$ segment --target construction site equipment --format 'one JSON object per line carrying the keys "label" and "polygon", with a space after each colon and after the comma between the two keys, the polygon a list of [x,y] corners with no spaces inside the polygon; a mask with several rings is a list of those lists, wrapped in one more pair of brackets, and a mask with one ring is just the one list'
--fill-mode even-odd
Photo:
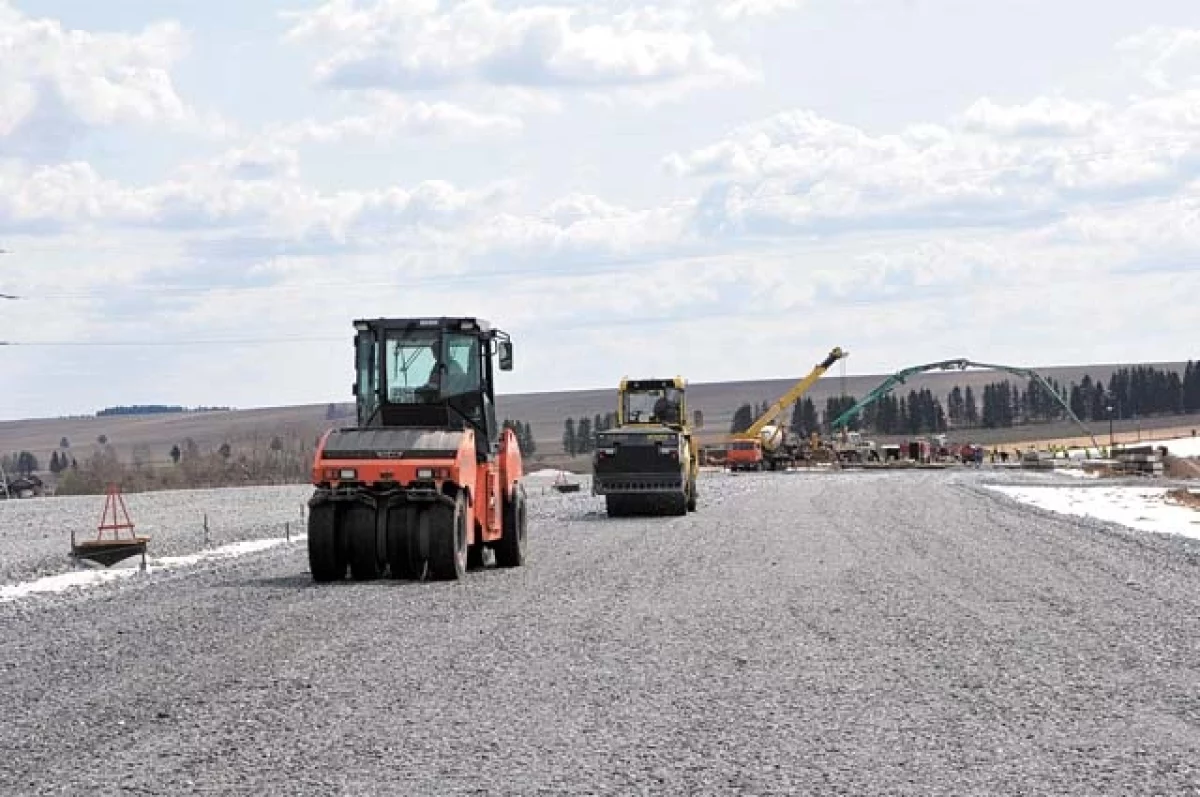
{"label": "construction site equipment", "polygon": [[833,364],[849,355],[839,347],[834,347],[828,356],[786,392],[744,431],[730,435],[728,442],[727,465],[732,470],[781,470],[794,463],[806,443],[792,434],[780,420],[782,413],[798,401]]}
{"label": "construction site equipment", "polygon": [[901,370],[886,379],[863,398],[840,415],[830,424],[832,433],[845,428],[851,419],[857,416],[865,408],[889,393],[897,386],[903,383],[912,375],[935,370],[965,370],[971,367],[1004,372],[1036,382],[1041,388],[1061,406],[1069,418],[1090,438],[1094,447],[1100,449],[1099,445],[1090,429],[1078,418],[1062,395],[1039,374],[1033,369],[995,364],[982,363],[960,358],[915,366]]}
{"label": "construction site equipment", "polygon": [[486,548],[493,551],[497,568],[519,567],[525,562],[527,523],[523,462],[516,435],[496,421],[493,358],[501,371],[512,371],[512,342],[507,334],[474,316],[360,320],[354,321],[357,377],[352,389],[358,405],[355,427],[329,429],[319,441],[312,468],[314,492],[309,501],[308,552],[313,579],[321,583],[344,579],[347,570],[355,581],[382,578],[455,580],[484,565]]}
{"label": "construction site equipment", "polygon": [[694,430],[703,426],[702,414],[696,412],[693,424],[688,423],[685,380],[678,376],[674,378],[622,379],[618,388],[617,422],[615,427],[598,433],[593,458],[592,495],[605,495],[607,515],[613,517],[641,514],[684,515],[697,508],[698,458]]}
{"label": "construction site equipment", "polygon": [[857,431],[844,431],[835,437],[831,447],[837,461],[841,463],[859,463],[879,461],[880,455],[875,441],[866,439]]}
{"label": "construction site equipment", "polygon": [[724,467],[726,465],[728,453],[728,443],[711,443],[699,446],[698,458],[700,466]]}
{"label": "construction site equipment", "polygon": [[[146,550],[150,537],[133,534],[135,525],[131,519],[119,488],[115,484],[107,488],[105,503],[98,529],[98,536],[94,539],[77,541],[73,529],[71,536],[71,555],[74,559],[90,562],[107,567],[134,556],[142,556],[141,569],[146,570]],[[105,532],[112,532],[111,538],[105,538]],[[124,531],[128,532],[127,537],[120,534]]]}
{"label": "construction site equipment", "polygon": [[557,492],[566,493],[578,492],[581,488],[579,482],[566,479],[565,472],[560,471],[556,476],[552,486]]}

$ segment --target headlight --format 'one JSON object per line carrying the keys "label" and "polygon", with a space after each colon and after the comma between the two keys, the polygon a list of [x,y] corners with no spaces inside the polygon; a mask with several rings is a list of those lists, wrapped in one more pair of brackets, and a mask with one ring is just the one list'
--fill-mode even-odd
{"label": "headlight", "polygon": [[417,469],[416,475],[418,479],[432,479],[434,475],[433,470],[428,468]]}
{"label": "headlight", "polygon": [[345,481],[353,480],[357,478],[357,473],[355,469],[341,469],[338,474],[338,479]]}

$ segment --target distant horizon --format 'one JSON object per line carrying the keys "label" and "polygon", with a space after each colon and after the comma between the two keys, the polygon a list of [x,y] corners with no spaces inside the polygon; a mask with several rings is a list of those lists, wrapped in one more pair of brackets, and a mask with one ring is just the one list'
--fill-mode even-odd
{"label": "distant horizon", "polygon": [[[0,423],[12,423],[96,418],[98,412],[119,407],[152,406],[183,406],[182,410],[175,413],[150,413],[107,416],[113,418],[176,414],[218,414],[222,412],[248,412],[316,408],[330,405],[354,405],[352,394],[342,399],[316,400],[296,403],[229,406],[222,408],[211,408],[197,404],[181,404],[177,402],[130,401],[104,406],[89,412],[70,413],[12,418],[0,418]],[[1133,368],[1138,366],[1184,368],[1190,362],[1197,362],[1199,358],[1180,360],[1157,360],[1111,363],[1093,363],[1040,366],[1004,363],[993,364],[1041,371]],[[694,381],[682,374],[690,387],[733,387],[796,382],[806,374],[799,373],[793,376]],[[525,391],[509,393],[498,391],[497,398],[519,399],[525,397],[551,397],[559,395],[588,394],[605,391],[617,391],[615,384],[591,387]],[[890,372],[858,374],[847,371],[844,379],[877,379],[881,382],[900,371],[928,363],[912,363]],[[928,371],[923,376],[950,376],[966,373],[997,373],[1011,379],[1005,372],[971,367],[966,372],[957,369]],[[843,378],[836,365],[821,377],[820,381]],[[937,362],[968,358],[951,357],[932,361]]]}

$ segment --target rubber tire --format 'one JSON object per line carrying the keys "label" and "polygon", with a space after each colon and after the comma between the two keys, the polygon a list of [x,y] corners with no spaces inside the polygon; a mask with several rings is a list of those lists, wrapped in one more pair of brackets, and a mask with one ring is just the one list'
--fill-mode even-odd
{"label": "rubber tire", "polygon": [[695,512],[697,507],[697,494],[696,483],[693,478],[689,483],[689,488],[686,508],[688,512]]}
{"label": "rubber tire", "polygon": [[310,568],[314,581],[321,583],[328,583],[342,580],[345,576],[347,563],[339,533],[337,505],[328,503],[309,508],[307,547]]}
{"label": "rubber tire", "polygon": [[382,575],[383,565],[379,557],[376,521],[376,512],[372,507],[357,503],[352,503],[345,508],[342,519],[342,524],[348,545],[349,560],[351,576],[356,581],[374,581]]}
{"label": "rubber tire", "polygon": [[459,580],[465,577],[468,551],[468,540],[469,504],[464,495],[459,494],[452,509],[441,505],[430,508],[420,516],[422,524],[428,524],[429,556],[429,575],[436,580]]}
{"label": "rubber tire", "polygon": [[485,566],[484,553],[486,547],[482,542],[478,542],[468,547],[467,564],[467,568],[468,572],[484,569]]}
{"label": "rubber tire", "polygon": [[526,494],[523,485],[518,484],[512,498],[506,498],[503,509],[502,526],[502,536],[495,546],[496,564],[497,568],[513,568],[522,566],[526,560],[527,526],[528,527]]}
{"label": "rubber tire", "polygon": [[609,494],[605,496],[606,502],[606,512],[608,517],[615,518],[627,517],[629,514],[629,508],[628,503],[624,500],[625,496]]}
{"label": "rubber tire", "polygon": [[398,580],[420,580],[424,575],[425,570],[424,561],[420,552],[418,535],[421,510],[418,507],[402,504],[389,507],[386,534],[388,564],[391,578]]}

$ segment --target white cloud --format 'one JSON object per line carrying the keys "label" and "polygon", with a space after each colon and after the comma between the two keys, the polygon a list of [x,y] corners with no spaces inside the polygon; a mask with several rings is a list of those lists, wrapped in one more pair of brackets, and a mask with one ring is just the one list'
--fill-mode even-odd
{"label": "white cloud", "polygon": [[176,21],[152,23],[138,33],[98,33],[65,29],[57,20],[28,17],[0,0],[0,143],[0,156],[9,151],[26,157],[59,158],[72,137],[87,129],[127,124],[164,125],[184,129],[225,132],[220,120],[197,112],[180,98],[169,73],[187,51],[187,37]]}
{"label": "white cloud", "polygon": [[803,0],[721,0],[715,4],[715,11],[719,18],[730,20],[739,20],[745,18],[764,17],[799,8],[803,5]]}
{"label": "white cloud", "polygon": [[379,0],[367,7],[342,0],[332,0],[311,11],[288,14],[295,21],[286,38],[305,43],[330,41],[337,45],[335,53],[318,64],[316,77],[324,85],[345,89],[390,89],[398,92],[468,86],[509,86],[546,89],[652,88],[672,84],[692,86],[700,82],[724,84],[755,79],[755,73],[735,57],[719,52],[708,33],[692,24],[692,15],[683,11],[651,7],[616,13],[547,4],[500,9],[489,0],[463,0],[443,4],[432,0]]}
{"label": "white cloud", "polygon": [[1124,54],[1127,63],[1156,89],[1165,90],[1200,84],[1200,28],[1171,28],[1160,26],[1152,26],[1144,31],[1124,39],[1118,45],[1118,50]]}
{"label": "white cloud", "polygon": [[1200,176],[1200,112],[1196,111],[1197,91],[1183,90],[1115,105],[1040,97],[1021,105],[1002,105],[982,98],[949,123],[911,125],[892,133],[876,134],[802,110],[785,112],[735,129],[715,144],[665,157],[664,166],[674,175],[714,179],[698,210],[698,224],[710,233],[794,234],[911,227],[955,227],[967,223],[1037,225],[1081,202],[1120,202],[1182,190]]}
{"label": "white cloud", "polygon": [[417,230],[456,227],[503,208],[514,190],[505,182],[465,190],[442,180],[425,180],[410,188],[391,186],[365,190],[319,191],[300,181],[296,151],[279,146],[255,146],[228,151],[210,160],[184,165],[166,181],[144,187],[130,187],[101,177],[89,164],[77,162],[52,166],[24,167],[0,160],[0,232],[57,232],[95,225],[112,227],[133,226],[196,234],[203,230],[252,234],[264,239],[283,241],[317,238],[331,247],[381,245]]}
{"label": "white cloud", "polygon": [[1039,97],[1024,105],[1002,106],[985,97],[977,101],[963,113],[962,129],[975,133],[1012,137],[1051,137],[1078,136],[1093,133],[1109,111],[1107,104],[1096,102],[1088,103],[1076,102],[1060,98]]}
{"label": "white cloud", "polygon": [[364,140],[384,141],[403,136],[470,137],[510,134],[520,132],[524,126],[520,118],[511,114],[481,112],[447,102],[408,101],[379,92],[371,92],[372,111],[327,122],[311,119],[287,125],[266,135],[279,141],[293,143],[312,142],[326,144]]}

